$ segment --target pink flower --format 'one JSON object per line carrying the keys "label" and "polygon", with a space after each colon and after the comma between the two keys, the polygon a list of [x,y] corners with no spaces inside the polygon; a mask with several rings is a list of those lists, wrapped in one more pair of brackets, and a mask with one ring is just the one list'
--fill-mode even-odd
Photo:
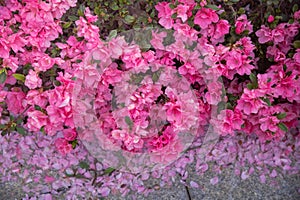
{"label": "pink flower", "polygon": [[167,120],[171,122],[180,122],[181,120],[182,114],[181,105],[177,102],[169,102],[164,105],[163,109],[165,109],[167,114]]}
{"label": "pink flower", "polygon": [[138,136],[129,136],[124,142],[124,143],[126,147],[126,149],[130,151],[136,149],[134,150],[141,149],[143,147],[144,143],[144,141]]}
{"label": "pink flower", "polygon": [[238,101],[236,108],[243,112],[247,115],[254,113],[254,114],[258,113],[259,109],[266,106],[266,103],[261,100],[260,98],[263,97],[263,92],[262,92],[258,90],[250,90],[246,88],[245,87],[243,95],[241,97]]}
{"label": "pink flower", "polygon": [[0,19],[4,20],[8,20],[11,19],[12,15],[12,14],[8,8],[4,6],[0,6],[0,10],[1,16],[0,14]]}
{"label": "pink flower", "polygon": [[242,118],[242,115],[240,111],[238,110],[233,111],[228,109],[224,110],[222,110],[215,120],[213,118],[212,122],[216,127],[219,133],[220,134],[224,136],[228,134],[233,135],[235,130],[241,130],[241,126],[244,122]]}
{"label": "pink flower", "polygon": [[8,46],[8,42],[2,38],[0,38],[0,57],[3,58],[9,58],[9,54],[10,48]]}
{"label": "pink flower", "polygon": [[11,89],[13,90],[7,93],[6,100],[7,106],[9,111],[14,114],[18,114],[22,112],[24,109],[23,102],[25,98],[25,95],[20,88],[15,88],[17,87]]}
{"label": "pink flower", "polygon": [[274,43],[276,44],[281,42],[284,41],[285,37],[285,33],[283,29],[277,27],[277,29],[276,27],[273,31],[272,29],[272,35]]}
{"label": "pink flower", "polygon": [[40,92],[39,90],[32,90],[28,91],[28,92],[26,96],[26,103],[30,105],[37,105],[41,107],[41,108],[45,108],[46,104],[47,106],[48,101],[47,96],[44,92]]}
{"label": "pink flower", "polygon": [[252,22],[249,22],[246,15],[245,14],[241,15],[241,16],[237,18],[237,20],[235,24],[235,32],[238,34],[240,34],[247,30],[248,30],[250,34],[253,30],[253,27],[251,23]]}
{"label": "pink flower", "polygon": [[198,25],[203,29],[207,28],[211,23],[216,23],[219,19],[219,18],[215,11],[209,8],[201,8],[196,14],[195,16],[194,23]]}
{"label": "pink flower", "polygon": [[16,71],[19,67],[19,59],[16,57],[11,56],[8,58],[4,58],[3,61],[3,67],[9,68],[13,71],[11,72],[16,72]]}
{"label": "pink flower", "polygon": [[64,139],[66,139],[68,141],[72,141],[76,139],[77,135],[76,131],[74,129],[70,129],[71,128],[67,129],[64,129],[63,131]]}
{"label": "pink flower", "polygon": [[243,61],[241,53],[240,53],[236,51],[230,51],[228,54],[226,62],[226,66],[227,65],[229,69],[236,69],[240,68],[243,63]]}
{"label": "pink flower", "polygon": [[300,49],[297,49],[295,54],[294,54],[293,58],[299,65],[300,63]]}
{"label": "pink flower", "polygon": [[296,11],[294,14],[294,18],[295,20],[299,20],[300,18],[300,10]]}
{"label": "pink flower", "polygon": [[222,84],[218,81],[214,81],[216,82],[212,82],[207,85],[208,89],[208,91],[205,95],[205,97],[208,103],[212,105],[216,105],[221,101],[222,89]]}
{"label": "pink flower", "polygon": [[173,13],[173,10],[169,7],[170,3],[164,2],[159,2],[155,7],[156,10],[158,11],[159,23],[167,29],[168,29],[172,28],[174,21],[171,17]]}
{"label": "pink flower", "polygon": [[125,130],[121,130],[117,129],[118,130],[114,130],[110,133],[112,134],[112,138],[119,140],[124,141],[127,139],[128,135],[128,134]]}
{"label": "pink flower", "polygon": [[177,17],[181,18],[182,22],[185,22],[186,21],[188,17],[187,12],[189,11],[190,7],[190,6],[179,4],[181,5],[179,5],[173,10],[177,13]]}
{"label": "pink flower", "polygon": [[262,44],[268,42],[272,40],[272,36],[271,29],[263,25],[262,24],[260,31],[259,29],[256,33],[256,36],[259,37],[258,42]]}
{"label": "pink flower", "polygon": [[72,145],[68,143],[68,141],[62,138],[58,138],[54,141],[56,142],[54,143],[56,148],[60,153],[64,155],[72,151]]}
{"label": "pink flower", "polygon": [[52,68],[55,63],[55,60],[49,56],[48,55],[44,55],[46,56],[41,57],[38,62],[38,66],[36,67],[35,68],[36,71],[42,71],[44,72],[51,68]]}
{"label": "pink flower", "polygon": [[280,121],[276,116],[267,116],[265,117],[264,117],[260,119],[259,120],[261,130],[265,132],[266,131],[268,130],[274,132],[275,134],[278,130],[279,129],[277,125]]}
{"label": "pink flower", "polygon": [[273,15],[269,15],[267,21],[269,22],[267,23],[272,23],[274,20],[274,16]]}
{"label": "pink flower", "polygon": [[213,36],[214,39],[218,39],[229,33],[230,25],[228,21],[226,20],[219,20],[216,25],[215,32]]}
{"label": "pink flower", "polygon": [[196,40],[198,38],[197,34],[199,33],[188,25],[186,24],[180,24],[176,23],[174,26],[174,28],[179,34],[179,38],[180,36],[185,38],[186,37],[190,38],[191,39]]}
{"label": "pink flower", "polygon": [[13,34],[8,37],[8,41],[10,46],[15,53],[17,53],[19,51],[23,52],[26,51],[22,48],[26,45],[27,41],[23,38],[21,36],[22,32],[18,32],[18,33]]}
{"label": "pink flower", "polygon": [[26,125],[29,130],[34,131],[40,131],[40,129],[48,124],[48,116],[42,112],[37,110],[32,110],[34,111],[28,111],[27,115],[28,117],[27,123]]}
{"label": "pink flower", "polygon": [[25,85],[30,89],[34,89],[38,87],[41,87],[42,85],[42,80],[41,80],[36,72],[32,70],[30,70],[28,75],[26,77],[25,81]]}

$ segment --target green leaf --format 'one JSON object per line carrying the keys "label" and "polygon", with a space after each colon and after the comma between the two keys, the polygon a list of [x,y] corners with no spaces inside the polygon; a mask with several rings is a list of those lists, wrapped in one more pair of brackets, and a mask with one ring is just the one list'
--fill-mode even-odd
{"label": "green leaf", "polygon": [[271,103],[269,98],[262,98],[262,100],[266,103],[267,103],[268,106],[271,106]]}
{"label": "green leaf", "polygon": [[16,129],[18,133],[24,136],[25,134],[26,136],[26,131],[23,127],[19,126],[17,126]]}
{"label": "green leaf", "polygon": [[251,90],[255,88],[253,86],[252,83],[248,83],[247,86],[248,89]]}
{"label": "green leaf", "polygon": [[172,10],[173,9],[177,7],[173,4],[169,4],[169,6]]}
{"label": "green leaf", "polygon": [[75,149],[78,143],[78,142],[79,141],[75,140],[71,142],[72,148]]}
{"label": "green leaf", "polygon": [[110,167],[106,169],[105,169],[103,173],[104,174],[110,174],[115,171],[115,169],[111,167]]}
{"label": "green leaf", "polygon": [[68,16],[68,19],[71,21],[77,21],[79,18],[77,16],[71,15],[72,16]]}
{"label": "green leaf", "polygon": [[80,167],[83,169],[89,169],[89,164],[87,162],[83,161],[82,160],[79,164],[79,168]]}
{"label": "green leaf", "polygon": [[6,136],[4,135],[8,134],[8,130],[3,130],[1,133],[2,136]]}
{"label": "green leaf", "polygon": [[125,116],[125,121],[127,125],[128,125],[130,129],[132,129],[133,123],[130,117],[129,116]]}
{"label": "green leaf", "polygon": [[219,10],[219,7],[215,5],[209,4],[205,6],[205,7],[215,10]]}
{"label": "green leaf", "polygon": [[71,26],[72,22],[67,22],[65,23],[64,23],[62,27],[65,29],[69,28]]}
{"label": "green leaf", "polygon": [[173,13],[175,14],[172,14],[171,18],[174,19],[178,18],[177,17],[177,13]]}
{"label": "green leaf", "polygon": [[241,0],[229,0],[233,3],[237,3]]}
{"label": "green leaf", "polygon": [[284,64],[283,67],[284,72],[286,72],[287,68],[286,64]]}
{"label": "green leaf", "polygon": [[25,82],[25,76],[22,74],[17,73],[13,74],[13,77],[18,80],[24,82]]}
{"label": "green leaf", "polygon": [[288,71],[287,73],[286,71],[286,77],[289,77],[292,73],[292,71]]}
{"label": "green leaf", "polygon": [[6,81],[7,77],[7,73],[6,69],[2,69],[0,72],[0,83],[2,84]]}
{"label": "green leaf", "polygon": [[0,124],[0,130],[5,129],[7,125],[3,124]]}
{"label": "green leaf", "polygon": [[252,83],[257,83],[257,76],[256,78],[255,74],[251,73],[249,77]]}
{"label": "green leaf", "polygon": [[40,106],[36,105],[34,105],[35,110],[41,111],[42,113],[42,108]]}
{"label": "green leaf", "polygon": [[278,126],[282,131],[287,132],[288,130],[287,126],[283,123],[281,121],[278,125]]}
{"label": "green leaf", "polygon": [[85,6],[82,4],[81,4],[77,12],[78,15],[83,17],[84,16]]}
{"label": "green leaf", "polygon": [[286,117],[286,113],[284,112],[282,113],[280,113],[276,115],[279,120],[280,120]]}
{"label": "green leaf", "polygon": [[111,4],[110,8],[115,11],[119,9],[119,6],[116,4]]}
{"label": "green leaf", "polygon": [[294,12],[298,11],[298,4],[294,4],[293,8],[292,9],[293,13]]}
{"label": "green leaf", "polygon": [[40,132],[43,132],[41,133],[46,134],[45,130],[45,126],[43,126],[40,128]]}
{"label": "green leaf", "polygon": [[294,19],[290,19],[288,22],[289,24],[293,24],[294,23]]}
{"label": "green leaf", "polygon": [[152,80],[153,82],[157,82],[158,81],[160,76],[160,72],[158,71],[157,71],[153,73],[152,76]]}
{"label": "green leaf", "polygon": [[297,49],[300,48],[300,40],[297,40],[293,42],[294,49],[295,48]]}
{"label": "green leaf", "polygon": [[111,39],[116,37],[117,35],[117,30],[115,29],[113,30],[111,30],[108,37],[108,40],[112,40]]}
{"label": "green leaf", "polygon": [[124,19],[127,24],[131,24],[135,21],[135,17],[130,15],[127,15]]}

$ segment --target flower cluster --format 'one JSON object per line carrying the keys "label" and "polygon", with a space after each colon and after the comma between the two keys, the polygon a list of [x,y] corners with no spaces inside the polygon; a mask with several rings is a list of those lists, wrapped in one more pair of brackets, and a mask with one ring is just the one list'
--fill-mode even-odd
{"label": "flower cluster", "polygon": [[[267,174],[276,178],[277,171],[270,172],[268,167],[278,167],[295,173],[299,172],[299,127],[300,105],[300,52],[299,45],[300,11],[295,10],[289,22],[268,14],[265,18],[267,23],[257,25],[247,13],[235,13],[234,19],[225,15],[221,6],[210,5],[206,1],[182,0],[157,3],[158,23],[165,29],[153,28],[140,40],[148,44],[142,48],[136,38],[132,41],[125,37],[116,36],[112,33],[106,40],[100,39],[100,28],[96,25],[99,18],[88,8],[81,7],[72,23],[63,21],[66,12],[77,4],[77,0],[5,0],[5,6],[0,6],[0,131],[2,136],[0,140],[0,171],[4,181],[23,179],[27,196],[50,200],[52,195],[59,195],[63,193],[71,199],[73,194],[86,198],[85,184],[90,195],[98,197],[120,192],[124,196],[131,190],[147,195],[151,190],[142,182],[150,177],[160,178],[162,186],[173,181],[175,174],[179,174],[184,182],[188,179],[187,164],[196,161],[196,170],[200,173],[206,172],[210,161],[216,161],[215,171],[219,172],[229,164],[236,162],[236,173],[245,179],[256,169],[260,171],[261,182],[265,182]],[[222,139],[214,147],[206,148],[205,140],[208,126]],[[143,169],[141,178],[126,172],[115,172],[116,169],[138,172]],[[219,179],[215,177],[210,182],[215,185]],[[294,168],[290,154],[297,161]],[[255,165],[247,170],[243,167],[248,164]],[[190,186],[199,187],[197,183],[190,181]],[[38,188],[32,183],[40,183]],[[146,172],[149,167],[154,171]],[[34,175],[30,170],[37,170]],[[177,159],[175,163],[165,167]],[[49,174],[44,175],[43,170]]]}

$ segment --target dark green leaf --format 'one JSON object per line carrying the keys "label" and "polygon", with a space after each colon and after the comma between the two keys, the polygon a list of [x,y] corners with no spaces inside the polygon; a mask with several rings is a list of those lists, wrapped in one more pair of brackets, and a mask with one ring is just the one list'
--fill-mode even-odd
{"label": "dark green leaf", "polygon": [[87,162],[83,161],[82,160],[79,164],[79,168],[80,167],[83,169],[89,169],[89,164]]}
{"label": "dark green leaf", "polygon": [[125,119],[126,124],[128,125],[130,129],[132,128],[133,124],[133,123],[130,117],[128,116],[126,116]]}
{"label": "dark green leaf", "polygon": [[16,129],[18,133],[24,136],[25,134],[26,136],[26,131],[23,127],[19,126],[17,126]]}
{"label": "dark green leaf", "polygon": [[248,89],[250,90],[254,89],[252,83],[248,83],[247,86]]}
{"label": "dark green leaf", "polygon": [[111,4],[110,8],[115,11],[119,9],[119,6],[116,4]]}
{"label": "dark green leaf", "polygon": [[152,76],[152,80],[153,82],[157,82],[158,81],[160,76],[160,72],[158,71],[157,71],[153,73]]}
{"label": "dark green leaf", "polygon": [[8,134],[8,130],[3,130],[1,133],[2,136],[6,136],[4,135]]}
{"label": "dark green leaf", "polygon": [[173,13],[175,14],[172,14],[171,18],[174,19],[178,18],[177,17],[177,13]]}
{"label": "dark green leaf", "polygon": [[215,5],[209,4],[205,6],[205,7],[215,10],[219,10],[219,7]]}
{"label": "dark green leaf", "polygon": [[287,67],[284,63],[283,68],[284,72],[286,72],[287,68]]}
{"label": "dark green leaf", "polygon": [[79,18],[77,16],[71,15],[72,16],[68,16],[68,19],[71,21],[77,21]]}
{"label": "dark green leaf", "polygon": [[127,15],[124,19],[127,24],[131,24],[135,21],[135,17],[130,15]]}
{"label": "dark green leaf", "polygon": [[249,77],[252,83],[257,83],[257,78],[255,74],[251,73]]}
{"label": "dark green leaf", "polygon": [[289,77],[292,73],[292,71],[288,71],[287,73],[286,71],[286,77]]}
{"label": "dark green leaf", "polygon": [[282,113],[280,113],[276,115],[279,120],[280,120],[286,117],[286,113],[284,112]]}
{"label": "dark green leaf", "polygon": [[40,106],[36,105],[34,105],[35,110],[42,111],[42,108]]}
{"label": "dark green leaf", "polygon": [[45,130],[45,126],[43,126],[40,128],[40,132],[43,132],[41,133],[46,134]]}
{"label": "dark green leaf", "polygon": [[271,103],[269,98],[262,98],[262,100],[266,103],[267,103],[268,106],[271,106]]}
{"label": "dark green leaf", "polygon": [[294,12],[298,11],[298,4],[294,4],[293,8],[292,9],[293,13]]}
{"label": "dark green leaf", "polygon": [[3,84],[6,80],[7,77],[6,70],[2,70],[2,72],[0,72],[0,83]]}
{"label": "dark green leaf", "polygon": [[79,8],[77,14],[78,12],[78,15],[83,17],[84,15],[85,7],[82,3]]}
{"label": "dark green leaf", "polygon": [[290,19],[288,22],[289,24],[293,24],[294,23],[294,19]]}
{"label": "dark green leaf", "polygon": [[173,9],[177,7],[173,4],[169,4],[169,6],[172,10]]}
{"label": "dark green leaf", "polygon": [[283,131],[287,132],[288,130],[287,126],[283,123],[281,121],[278,125],[279,128]]}
{"label": "dark green leaf", "polygon": [[0,124],[0,130],[2,130],[6,128],[6,125],[4,124]]}
{"label": "dark green leaf", "polygon": [[114,170],[115,172],[115,169],[111,167],[110,167],[106,169],[105,169],[103,173],[104,174],[111,174]]}

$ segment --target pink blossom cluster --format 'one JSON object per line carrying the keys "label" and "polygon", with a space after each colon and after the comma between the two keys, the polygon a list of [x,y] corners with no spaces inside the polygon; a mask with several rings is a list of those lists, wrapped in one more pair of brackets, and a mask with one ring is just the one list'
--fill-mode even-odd
{"label": "pink blossom cluster", "polygon": [[[152,49],[144,51],[136,43],[128,44],[123,37],[116,37],[106,41],[100,40],[99,29],[95,24],[98,18],[87,8],[75,23],[76,33],[63,41],[55,42],[63,35],[61,18],[70,7],[76,6],[76,0],[51,0],[47,1],[31,0],[5,0],[5,6],[0,6],[0,75],[6,79],[0,85],[0,109],[1,125],[13,127],[21,119],[17,127],[24,126],[30,133],[24,137],[14,132],[0,138],[0,172],[4,181],[18,181],[22,179],[27,198],[51,199],[52,195],[61,195],[63,189],[68,199],[90,196],[99,197],[120,192],[124,196],[131,190],[147,194],[153,190],[146,187],[144,181],[150,177],[159,178],[161,186],[174,182],[175,176],[179,174],[184,182],[188,179],[187,165],[196,162],[196,169],[200,174],[208,170],[208,162],[216,162],[215,171],[220,173],[225,166],[234,163],[236,173],[244,180],[258,169],[261,181],[265,182],[267,176],[273,177],[280,176],[274,167],[295,173],[299,173],[299,129],[300,99],[300,50],[293,48],[293,43],[299,32],[299,11],[295,12],[291,23],[280,23],[273,27],[274,19],[268,18],[268,25],[262,25],[260,29],[250,36],[254,29],[246,14],[239,16],[233,23],[221,16],[223,11],[220,6],[215,10],[209,7],[205,0],[198,3],[192,0],[180,0],[176,2],[161,2],[156,5],[160,25],[173,31],[171,44],[165,44],[165,40],[170,36],[164,31],[153,30],[151,41]],[[84,149],[83,142],[95,139],[91,133],[93,128],[102,132],[95,138],[101,140],[100,144],[111,150],[121,149],[124,154],[140,152],[151,153],[151,162],[169,164],[183,154],[175,163],[163,169],[143,173],[141,177],[128,173],[105,171],[109,166],[100,163]],[[204,143],[205,127],[210,124],[222,139],[209,153],[203,148],[187,150],[187,146],[196,147]],[[267,47],[266,58],[271,64],[262,73],[257,51],[261,50],[256,45],[255,34],[261,46]],[[232,32],[236,34],[230,42],[224,39]],[[85,100],[73,104],[75,95]],[[76,84],[81,81],[85,81],[83,91]],[[219,177],[214,177],[210,183],[216,184]],[[191,180],[190,185],[194,187],[200,186]],[[95,176],[98,171],[102,172],[102,176]],[[56,50],[60,56],[52,55]],[[79,116],[80,121],[73,122]],[[247,164],[253,165],[247,170]]]}

